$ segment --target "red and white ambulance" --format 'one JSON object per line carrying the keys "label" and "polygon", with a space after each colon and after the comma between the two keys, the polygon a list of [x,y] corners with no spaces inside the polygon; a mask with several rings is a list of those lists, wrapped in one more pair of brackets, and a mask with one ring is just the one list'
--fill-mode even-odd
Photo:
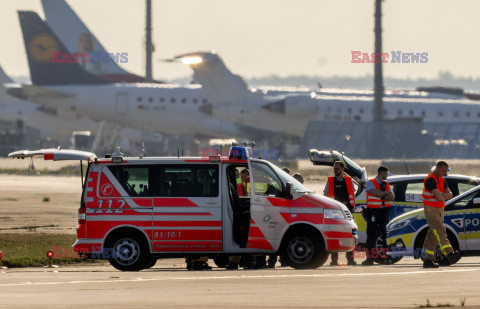
{"label": "red and white ambulance", "polygon": [[[18,151],[8,155],[17,158],[43,156],[45,160],[75,160],[88,161],[78,218],[78,239],[73,247],[75,251],[86,254],[89,258],[108,258],[112,266],[120,270],[140,270],[153,266],[159,257],[202,256],[217,257],[235,255],[279,253],[287,264],[295,268],[316,268],[324,264],[330,252],[353,251],[357,241],[357,228],[348,209],[343,205],[331,199],[315,194],[279,168],[265,160],[251,158],[252,148],[233,146],[228,157],[213,156],[207,157],[124,157],[118,148],[114,154],[101,158],[92,153],[73,150],[46,149],[35,151]],[[241,171],[250,173],[248,188],[248,196],[239,195],[239,186],[246,186],[238,178]]]}

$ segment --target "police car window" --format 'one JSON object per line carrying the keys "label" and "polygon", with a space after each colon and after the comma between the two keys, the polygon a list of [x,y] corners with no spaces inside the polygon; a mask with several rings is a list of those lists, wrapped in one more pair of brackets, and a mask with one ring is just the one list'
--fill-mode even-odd
{"label": "police car window", "polygon": [[478,197],[480,196],[480,191],[475,191],[467,195],[448,205],[445,210],[457,210],[466,209],[467,207],[471,207],[473,204],[473,198]]}
{"label": "police car window", "polygon": [[155,173],[152,173],[152,166],[109,166],[108,168],[126,192],[128,196],[155,196],[154,188],[150,185],[154,182],[153,178]]}
{"label": "police car window", "polygon": [[219,188],[219,180],[218,165],[192,165],[170,166],[164,165],[159,172],[159,196],[180,197],[214,197],[218,196]]}
{"label": "police car window", "polygon": [[391,183],[392,190],[394,193],[396,202],[405,202],[405,194],[407,183],[405,182],[394,182],[396,183]]}
{"label": "police car window", "polygon": [[458,188],[459,194],[462,194],[471,189],[479,185],[480,184],[476,181],[466,181],[460,180],[458,183]]}
{"label": "police car window", "polygon": [[258,163],[252,162],[253,175],[255,190],[256,195],[280,196],[282,189],[282,185],[280,180],[278,177],[268,165],[262,163]]}
{"label": "police car window", "polygon": [[405,201],[408,202],[416,202],[421,203],[422,201],[422,195],[424,186],[423,181],[422,179],[421,181],[417,182],[411,182],[407,183],[407,185],[405,193]]}

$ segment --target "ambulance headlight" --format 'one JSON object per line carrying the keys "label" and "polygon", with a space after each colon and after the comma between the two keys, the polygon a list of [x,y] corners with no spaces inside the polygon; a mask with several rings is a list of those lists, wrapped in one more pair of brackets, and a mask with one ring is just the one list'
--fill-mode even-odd
{"label": "ambulance headlight", "polygon": [[388,226],[388,230],[392,231],[395,230],[403,228],[410,224],[415,218],[409,218],[407,219],[401,220],[397,222],[393,223]]}
{"label": "ambulance headlight", "polygon": [[324,219],[345,219],[345,217],[343,211],[339,209],[325,209],[324,212]]}

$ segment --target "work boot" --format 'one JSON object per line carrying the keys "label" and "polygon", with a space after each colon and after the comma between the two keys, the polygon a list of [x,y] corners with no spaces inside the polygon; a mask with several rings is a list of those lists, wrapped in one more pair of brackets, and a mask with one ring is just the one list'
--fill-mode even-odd
{"label": "work boot", "polygon": [[450,262],[448,260],[446,256],[445,255],[442,259],[436,262],[438,265],[438,266],[442,267],[446,266],[450,266]]}
{"label": "work boot", "polygon": [[362,265],[365,266],[370,266],[374,265],[374,260],[369,258],[368,258],[362,262]]}
{"label": "work boot", "polygon": [[237,264],[233,262],[229,262],[226,267],[227,270],[238,270],[238,264]]}
{"label": "work boot", "polygon": [[438,268],[439,266],[431,260],[425,260],[423,266],[423,268]]}
{"label": "work boot", "polygon": [[192,269],[190,270],[211,270],[212,268],[212,267],[208,265],[208,263],[200,261],[196,261],[192,263]]}
{"label": "work boot", "polygon": [[332,260],[330,264],[330,266],[339,266],[338,261]]}
{"label": "work boot", "polygon": [[456,263],[460,260],[461,256],[461,253],[459,251],[455,251],[450,253],[446,257],[449,263],[449,265],[452,265]]}
{"label": "work boot", "polygon": [[354,266],[358,264],[352,259],[349,259],[351,260],[348,260],[347,265]]}

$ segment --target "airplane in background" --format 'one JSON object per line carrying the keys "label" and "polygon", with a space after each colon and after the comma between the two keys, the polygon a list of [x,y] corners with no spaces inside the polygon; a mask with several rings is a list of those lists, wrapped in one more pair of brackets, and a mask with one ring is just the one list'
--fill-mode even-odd
{"label": "airplane in background", "polygon": [[99,126],[99,123],[93,121],[75,112],[71,112],[60,110],[56,110],[43,106],[13,97],[7,94],[7,90],[3,85],[14,82],[0,67],[0,120],[7,122],[23,121],[24,124],[40,131],[41,138],[50,138],[58,141],[69,140],[73,131],[82,130],[89,130],[95,133]]}
{"label": "airplane in background", "polygon": [[97,120],[108,121],[126,127],[172,134],[196,134],[200,136],[244,138],[256,134],[257,130],[244,127],[234,123],[216,118],[200,111],[200,106],[205,105],[207,101],[201,87],[197,85],[191,85],[183,87],[165,84],[114,84],[87,72],[77,63],[52,63],[51,51],[59,51],[62,55],[70,53],[49,27],[35,12],[27,11],[18,11],[27,54],[31,77],[33,85],[8,85],[8,94],[53,108],[77,112]]}
{"label": "airplane in background", "polygon": [[[53,29],[55,33],[64,44],[69,51],[83,52],[88,53],[92,56],[94,52],[101,56],[98,62],[89,62],[84,67],[87,71],[111,82],[118,83],[141,83],[145,82],[145,78],[125,70],[118,65],[121,60],[111,56],[105,57],[114,53],[109,54],[100,42],[90,30],[86,26],[65,0],[40,0],[44,11],[47,24]],[[126,51],[119,51],[119,53],[126,53]],[[124,60],[128,60],[128,54]]]}
{"label": "airplane in background", "polygon": [[[110,53],[103,46],[94,34],[86,26],[80,18],[65,0],[41,0],[43,8],[45,14],[46,22],[69,51],[79,51],[79,45],[83,45],[88,41],[90,48],[103,54]],[[107,64],[103,63],[96,65],[86,65],[84,68],[91,73],[96,75],[110,82],[119,83],[136,83],[145,82],[144,78],[129,72],[120,67],[115,61],[111,61]],[[313,91],[309,88],[305,87],[263,87],[262,85],[261,90],[265,93],[273,94],[288,93],[300,93],[307,94]],[[155,83],[164,83],[159,81],[155,81]]]}
{"label": "airplane in background", "polygon": [[[246,83],[237,75],[231,73],[222,60],[215,52],[196,52],[180,55],[168,60],[181,62],[188,65],[193,69],[194,77],[202,86],[209,103],[201,108],[207,114],[244,125],[300,137],[304,137],[309,121],[335,121],[372,122],[373,94],[352,95],[353,91],[347,93],[337,92],[325,94],[313,92],[309,95],[301,94],[284,94],[270,95],[253,89],[249,89]],[[426,123],[470,122],[475,123],[480,120],[480,102],[455,96],[451,97],[443,94],[423,93],[419,92],[408,95],[388,92],[384,97],[384,116],[385,120],[408,118],[420,118]]]}

